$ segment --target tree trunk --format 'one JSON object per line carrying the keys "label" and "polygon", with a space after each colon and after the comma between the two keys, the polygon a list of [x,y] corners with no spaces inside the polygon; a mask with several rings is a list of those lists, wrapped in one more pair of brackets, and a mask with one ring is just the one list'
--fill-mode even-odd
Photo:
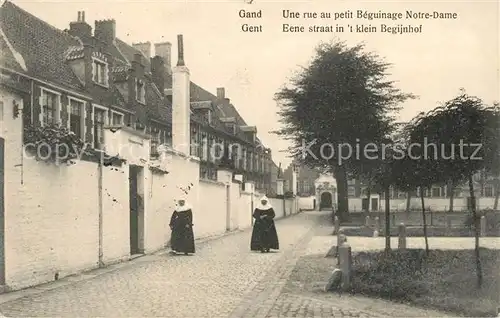
{"label": "tree trunk", "polygon": [[479,289],[482,285],[483,278],[482,273],[482,269],[480,257],[479,232],[480,234],[480,220],[478,217],[476,210],[476,206],[474,190],[473,179],[473,175],[471,172],[468,177],[469,191],[471,203],[471,209],[474,227],[475,237],[475,250],[476,266],[477,282]]}
{"label": "tree trunk", "polygon": [[390,240],[391,236],[390,219],[390,187],[386,187],[385,192],[385,250],[387,254],[391,249],[391,244]]}
{"label": "tree trunk", "polygon": [[495,181],[495,187],[494,202],[493,209],[496,210],[498,209],[498,205],[500,193],[500,180],[497,175],[497,177]]}
{"label": "tree trunk", "polygon": [[449,195],[449,212],[452,213],[454,209],[454,192],[455,188],[454,183],[453,181],[450,181],[448,185],[449,185],[450,190]]}
{"label": "tree trunk", "polygon": [[422,211],[423,231],[424,232],[425,246],[426,256],[428,256],[429,252],[428,236],[427,231],[426,215],[425,210],[424,190],[424,187],[420,187],[420,195]]}
{"label": "tree trunk", "polygon": [[371,210],[371,204],[370,200],[371,196],[371,182],[369,179],[367,187],[367,195],[368,207],[367,212],[370,212]]}
{"label": "tree trunk", "polygon": [[337,166],[334,170],[335,176],[337,183],[338,204],[337,211],[337,215],[340,221],[347,221],[348,217],[348,193],[347,174],[344,166]]}
{"label": "tree trunk", "polygon": [[407,191],[406,194],[406,199],[407,197],[406,204],[406,213],[409,214],[410,212],[411,205],[412,191]]}

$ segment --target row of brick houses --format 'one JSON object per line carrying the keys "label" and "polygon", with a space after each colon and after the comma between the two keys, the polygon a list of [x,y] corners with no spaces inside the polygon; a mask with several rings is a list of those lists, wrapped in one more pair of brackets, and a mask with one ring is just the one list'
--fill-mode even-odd
{"label": "row of brick houses", "polygon": [[[38,80],[21,79],[29,86],[33,84],[32,94],[26,94],[25,109],[23,115],[25,124],[43,125],[57,122],[67,126],[85,141],[98,149],[103,142],[103,127],[110,124],[130,126],[147,132],[151,137],[152,156],[157,153],[156,148],[159,144],[172,144],[172,89],[171,44],[167,42],[154,44],[154,54],[150,42],[130,45],[116,37],[116,20],[95,21],[94,31],[85,20],[85,12],[78,12],[77,20],[69,23],[69,29],[61,31],[44,22],[10,2],[3,3],[1,15],[3,61],[2,70],[7,74],[28,75]],[[256,135],[256,127],[247,124],[227,97],[224,88],[218,88],[215,96],[191,81],[190,85],[191,107],[191,153],[201,159],[200,178],[215,180],[219,161],[211,155],[212,143],[240,146],[231,148],[235,173],[243,174],[245,180],[254,181],[257,189],[271,190],[271,171],[274,166],[270,149],[265,147]],[[9,48],[19,55],[17,60]]]}
{"label": "row of brick houses", "polygon": [[[59,30],[6,0],[0,8],[0,229],[0,288],[18,289],[46,282],[82,271],[129,259],[134,255],[151,253],[165,248],[170,238],[169,219],[179,197],[187,199],[193,208],[196,238],[208,237],[252,226],[252,211],[261,194],[276,194],[278,170],[270,152],[257,137],[256,127],[247,125],[221,87],[213,95],[192,82],[185,62],[182,35],[177,38],[177,64],[172,68],[171,43],[129,45],[116,37],[116,24],[114,20],[96,21],[93,29],[85,20],[85,13],[80,11],[67,30]],[[51,147],[70,144],[80,156],[74,160],[64,161],[33,154],[28,145],[38,145],[41,140]],[[275,199],[277,217],[289,216],[297,211],[293,199]],[[215,143],[222,146],[210,151]]]}

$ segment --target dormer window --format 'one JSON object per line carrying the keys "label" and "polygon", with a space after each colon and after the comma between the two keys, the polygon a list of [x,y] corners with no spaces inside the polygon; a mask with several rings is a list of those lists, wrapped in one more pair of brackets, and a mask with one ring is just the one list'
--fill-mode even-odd
{"label": "dormer window", "polygon": [[140,79],[136,79],[136,100],[141,103],[144,104],[145,104],[145,85],[144,81]]}
{"label": "dormer window", "polygon": [[107,87],[108,87],[108,64],[102,60],[96,59],[94,57],[92,66],[93,70],[93,81],[97,84]]}

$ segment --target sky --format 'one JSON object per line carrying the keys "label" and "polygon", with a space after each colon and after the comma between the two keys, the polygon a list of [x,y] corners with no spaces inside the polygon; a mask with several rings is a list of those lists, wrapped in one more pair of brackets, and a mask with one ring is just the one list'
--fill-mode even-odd
{"label": "sky", "polygon": [[[500,47],[499,42],[499,1],[354,1],[330,0],[288,1],[254,0],[251,5],[242,0],[201,1],[89,0],[72,1],[12,0],[15,4],[60,29],[69,28],[69,23],[77,20],[77,11],[85,11],[85,19],[92,27],[95,20],[116,19],[117,37],[129,43],[146,42],[158,43],[168,41],[172,43],[172,64],[177,62],[177,34],[183,34],[185,61],[191,73],[191,80],[214,94],[217,87],[225,87],[226,93],[248,124],[257,126],[259,138],[272,149],[274,162],[287,166],[290,160],[284,151],[290,144],[269,132],[279,128],[278,108],[273,96],[302,66],[307,66],[314,55],[314,50],[318,43],[338,39],[352,46],[364,41],[367,50],[378,54],[391,64],[390,77],[403,92],[417,94],[418,99],[405,102],[397,118],[406,122],[422,111],[427,111],[456,96],[463,87],[469,95],[478,96],[488,103],[499,100],[500,79],[499,74]],[[457,13],[457,20],[404,20],[400,21],[347,19],[283,19],[283,11],[329,13],[360,10],[404,13],[408,10],[416,12],[440,12]],[[348,25],[373,25],[423,25],[420,34],[350,33]],[[283,33],[282,28],[285,23],[295,25],[344,25],[344,33]],[[262,11],[262,19],[241,19],[238,14],[241,9],[249,11]],[[241,27],[243,23],[262,26],[262,33],[242,32]]]}

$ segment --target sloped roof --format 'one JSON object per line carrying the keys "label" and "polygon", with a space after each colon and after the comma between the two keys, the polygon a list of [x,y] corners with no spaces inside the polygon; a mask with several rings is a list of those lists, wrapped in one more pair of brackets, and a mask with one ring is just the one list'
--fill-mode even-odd
{"label": "sloped roof", "polygon": [[19,63],[14,55],[10,47],[7,43],[3,36],[0,36],[0,63],[6,67],[15,71],[20,72],[24,72],[24,70]]}
{"label": "sloped roof", "polygon": [[54,27],[15,5],[9,1],[5,1],[0,8],[0,27],[8,39],[15,51],[19,52],[24,59],[27,69],[26,74],[35,77],[40,77],[61,85],[78,91],[82,91],[83,87],[69,65],[65,63],[66,51],[69,47],[76,46],[81,46],[80,40]]}
{"label": "sloped roof", "polygon": [[[19,53],[24,60],[27,70],[24,70],[15,56],[4,38],[0,35],[1,61],[2,65],[16,71],[25,73],[36,78],[41,78],[78,92],[84,92],[84,88],[67,61],[82,56],[82,43],[79,39],[62,30],[58,29],[17,6],[9,1],[5,1],[0,8],[0,27],[15,52]],[[191,81],[190,89],[191,101],[212,101],[214,114],[213,125],[217,130],[228,132],[227,127],[218,119],[222,117],[235,117],[237,126],[243,126],[247,124],[232,104],[217,104],[217,97]],[[124,80],[135,54],[141,52],[120,39],[115,39],[115,45],[108,49],[113,58],[114,66],[112,71],[114,79]],[[148,86],[146,91],[148,100],[154,104],[147,111],[149,118],[164,120],[171,123],[172,117],[171,102],[167,99],[162,99],[153,87]],[[107,96],[98,96],[98,102],[108,101],[122,107],[126,104],[123,94],[114,86]],[[172,88],[172,76],[167,76],[165,80],[165,88]],[[197,122],[204,122],[198,112],[193,112],[192,119]],[[145,70],[149,73],[151,69],[150,61],[145,59]],[[245,140],[244,134],[238,130],[238,137]]]}

